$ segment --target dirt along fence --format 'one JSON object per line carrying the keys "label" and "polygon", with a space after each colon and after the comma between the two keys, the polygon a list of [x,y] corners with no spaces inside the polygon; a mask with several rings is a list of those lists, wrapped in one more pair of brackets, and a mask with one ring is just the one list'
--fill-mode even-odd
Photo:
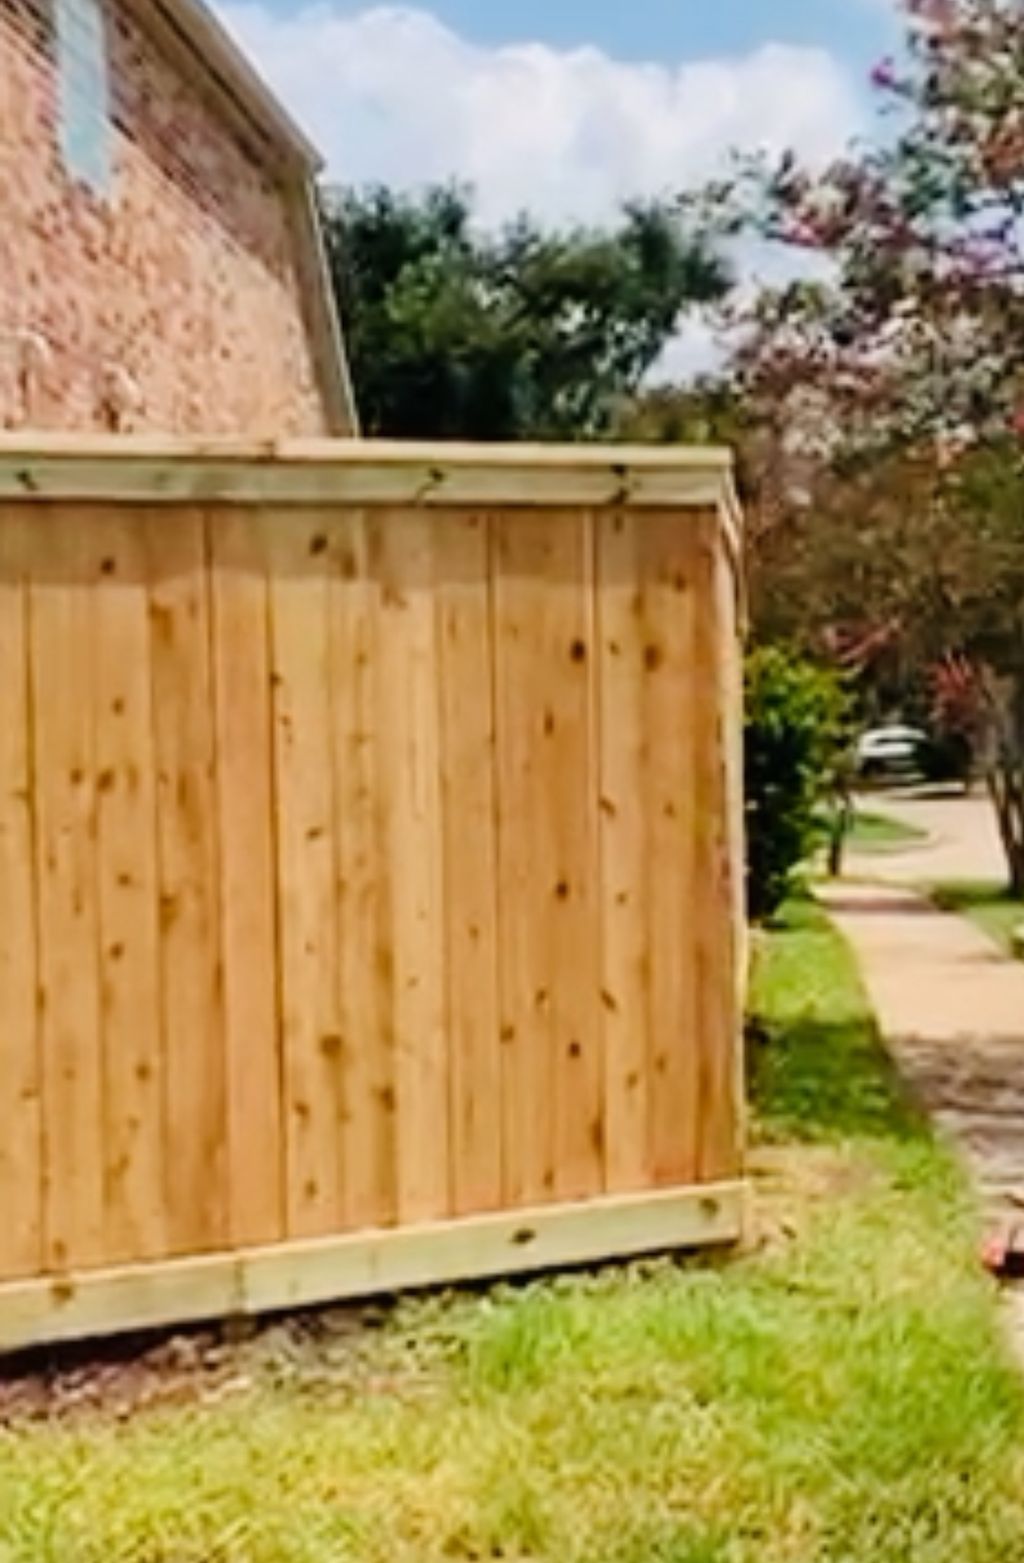
{"label": "dirt along fence", "polygon": [[0,1349],[735,1239],[742,1219],[739,971],[742,941],[738,525],[726,455],[712,451],[429,447],[323,442],[263,447],[3,436],[0,459]]}

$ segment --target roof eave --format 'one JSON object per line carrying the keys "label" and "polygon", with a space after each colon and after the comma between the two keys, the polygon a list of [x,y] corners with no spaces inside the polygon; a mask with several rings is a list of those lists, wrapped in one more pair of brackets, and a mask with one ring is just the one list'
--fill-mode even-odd
{"label": "roof eave", "polygon": [[322,170],[323,160],[317,149],[282,105],[223,25],[202,0],[151,0],[163,13],[166,19],[191,46],[205,66],[270,141],[281,151],[285,162],[311,178]]}

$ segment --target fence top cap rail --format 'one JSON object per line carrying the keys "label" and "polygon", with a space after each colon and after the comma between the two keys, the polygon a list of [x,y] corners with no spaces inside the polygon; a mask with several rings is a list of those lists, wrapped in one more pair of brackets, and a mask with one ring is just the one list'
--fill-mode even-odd
{"label": "fence top cap rail", "polygon": [[217,461],[262,464],[335,463],[341,465],[408,465],[429,462],[448,467],[491,466],[500,468],[561,467],[579,469],[618,467],[721,471],[733,468],[733,454],[727,447],[640,444],[578,443],[414,441],[362,438],[258,438],[85,434],[25,430],[0,432],[0,458],[58,458],[119,462],[142,459],[188,462]]}
{"label": "fence top cap rail", "polygon": [[557,506],[717,507],[736,518],[731,452],[719,447],[426,443],[324,439],[251,440],[55,434],[24,431],[0,434],[0,500],[95,500],[110,503],[301,504]]}

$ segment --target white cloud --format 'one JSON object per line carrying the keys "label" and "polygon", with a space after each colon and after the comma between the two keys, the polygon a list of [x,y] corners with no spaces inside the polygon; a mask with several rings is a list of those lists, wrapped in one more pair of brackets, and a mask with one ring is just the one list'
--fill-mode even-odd
{"label": "white cloud", "polygon": [[[773,287],[797,279],[826,282],[833,276],[833,266],[826,258],[806,252],[789,251],[757,241],[744,240],[731,248],[730,258],[739,283],[733,300],[742,304],[751,302],[762,286]],[[717,368],[729,350],[728,333],[723,334],[713,311],[698,309],[686,315],[679,330],[653,368],[650,378],[654,383],[686,381]]]}
{"label": "white cloud", "polygon": [[741,58],[641,64],[617,61],[595,47],[561,50],[535,42],[491,48],[470,44],[422,8],[382,5],[358,11],[322,0],[283,16],[262,0],[220,0],[218,11],[282,99],[325,152],[330,176],[352,183],[379,181],[410,187],[455,176],[476,186],[480,216],[491,223],[527,209],[549,220],[606,218],[624,198],[672,192],[716,169],[731,147],[795,148],[809,158],[827,157],[846,141],[860,123],[858,95],[841,67],[826,51],[769,43]]}
{"label": "white cloud", "polygon": [[698,310],[686,318],[677,334],[668,344],[649,376],[650,383],[684,383],[714,370],[722,360],[723,349],[713,320],[704,310]]}

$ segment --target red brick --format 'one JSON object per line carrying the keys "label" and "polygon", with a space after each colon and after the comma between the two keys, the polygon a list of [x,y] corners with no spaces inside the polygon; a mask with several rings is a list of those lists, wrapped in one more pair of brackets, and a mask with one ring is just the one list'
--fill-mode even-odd
{"label": "red brick", "polygon": [[[248,146],[232,118],[167,58],[120,0],[106,0],[114,166],[111,190],[102,198],[70,179],[60,155],[51,0],[0,0],[0,426],[99,429],[113,426],[108,404],[111,371],[122,371],[138,386],[138,405],[119,426],[175,433],[279,435],[323,432],[328,424],[300,291],[297,240],[282,188],[269,171],[256,139]],[[39,339],[45,339],[45,371],[31,375],[26,398],[25,363],[39,359]]]}

